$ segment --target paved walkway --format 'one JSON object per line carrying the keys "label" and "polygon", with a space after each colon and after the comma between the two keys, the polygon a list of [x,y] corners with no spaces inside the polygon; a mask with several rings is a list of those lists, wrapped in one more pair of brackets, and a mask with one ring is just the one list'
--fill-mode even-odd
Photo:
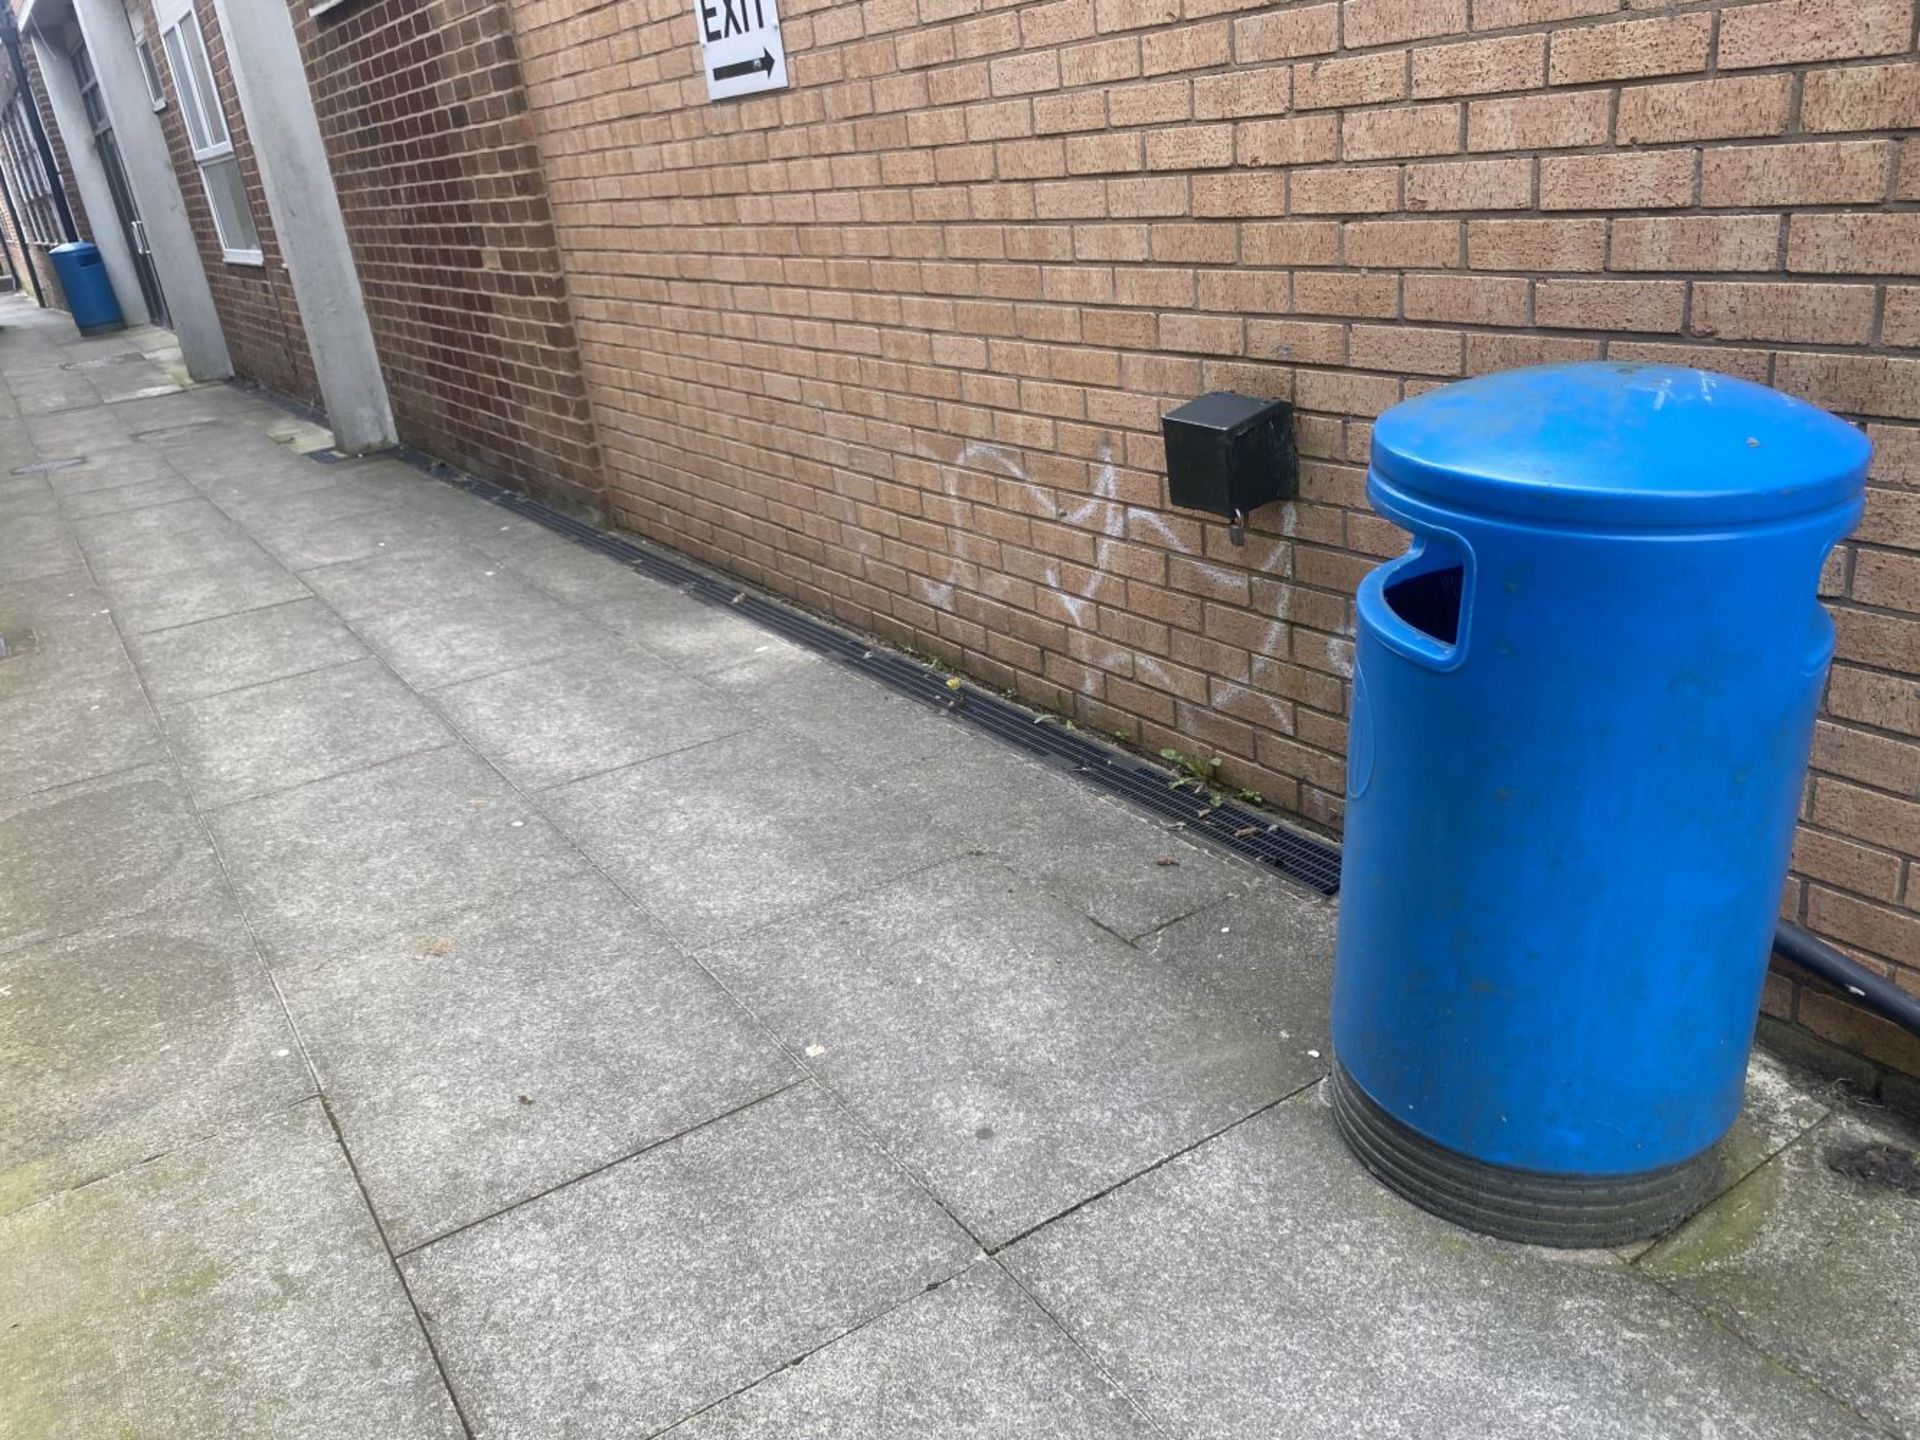
{"label": "paved walkway", "polygon": [[1468,1237],[1405,1206],[1355,1169],[1321,1100],[1332,905],[1182,838],[866,681],[391,460],[317,464],[312,429],[228,387],[183,390],[128,336],[77,342],[63,320],[10,301],[0,312],[0,1150],[0,1437],[193,1437],[723,1437],[1671,1437],[1920,1435],[1920,1197],[1833,1168],[1874,1124],[1762,1063],[1723,1200],[1651,1253],[1560,1255]]}

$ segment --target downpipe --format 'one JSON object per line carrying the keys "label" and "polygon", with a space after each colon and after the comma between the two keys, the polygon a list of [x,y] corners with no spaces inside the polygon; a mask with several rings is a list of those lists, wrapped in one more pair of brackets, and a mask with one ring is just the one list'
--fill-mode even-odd
{"label": "downpipe", "polygon": [[1781,921],[1777,926],[1772,947],[1775,954],[1836,987],[1866,1009],[1916,1035],[1920,1035],[1920,998],[1908,993],[1883,976],[1853,960],[1793,922]]}

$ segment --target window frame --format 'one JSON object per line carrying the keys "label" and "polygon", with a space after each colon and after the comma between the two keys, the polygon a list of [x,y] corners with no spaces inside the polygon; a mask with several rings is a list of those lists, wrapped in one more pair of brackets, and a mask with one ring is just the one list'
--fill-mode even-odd
{"label": "window frame", "polygon": [[147,88],[152,110],[157,114],[167,108],[167,98],[154,53],[152,39],[143,36],[136,41],[136,52]]}
{"label": "window frame", "polygon": [[26,91],[17,91],[0,116],[0,158],[4,158],[10,179],[19,192],[23,240],[47,249],[65,242],[53,194],[53,182],[44,165],[25,107],[30,101]]}
{"label": "window frame", "polygon": [[224,260],[237,265],[264,266],[264,254],[258,242],[259,233],[243,183],[241,197],[248,225],[254,230],[254,246],[234,246],[208,171],[231,164],[237,177],[240,173],[229,127],[214,78],[212,63],[197,16],[189,3],[161,31],[160,40],[179,100],[183,127],[206,198]]}

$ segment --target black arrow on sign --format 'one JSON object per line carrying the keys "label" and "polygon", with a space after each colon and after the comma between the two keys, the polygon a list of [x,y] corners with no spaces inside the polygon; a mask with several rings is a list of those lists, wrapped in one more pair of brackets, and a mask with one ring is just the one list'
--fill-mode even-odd
{"label": "black arrow on sign", "polygon": [[716,82],[747,76],[757,72],[769,75],[775,63],[770,53],[763,48],[763,54],[757,59],[735,63],[713,69],[712,76]]}

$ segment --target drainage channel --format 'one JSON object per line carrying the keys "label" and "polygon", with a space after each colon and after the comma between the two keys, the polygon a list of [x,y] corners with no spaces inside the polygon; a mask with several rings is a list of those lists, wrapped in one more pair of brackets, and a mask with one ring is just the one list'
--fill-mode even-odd
{"label": "drainage channel", "polygon": [[1215,801],[1209,793],[1162,768],[964,682],[956,690],[947,675],[901,654],[880,648],[801,612],[707,573],[667,553],[578,520],[539,501],[459,471],[431,457],[403,447],[389,452],[440,480],[523,517],[707,603],[729,609],[799,645],[879,681],[894,691],[941,710],[1035,757],[1055,763],[1097,787],[1197,836],[1330,896],[1340,889],[1340,856],[1335,847],[1282,826],[1269,817],[1230,800]]}

